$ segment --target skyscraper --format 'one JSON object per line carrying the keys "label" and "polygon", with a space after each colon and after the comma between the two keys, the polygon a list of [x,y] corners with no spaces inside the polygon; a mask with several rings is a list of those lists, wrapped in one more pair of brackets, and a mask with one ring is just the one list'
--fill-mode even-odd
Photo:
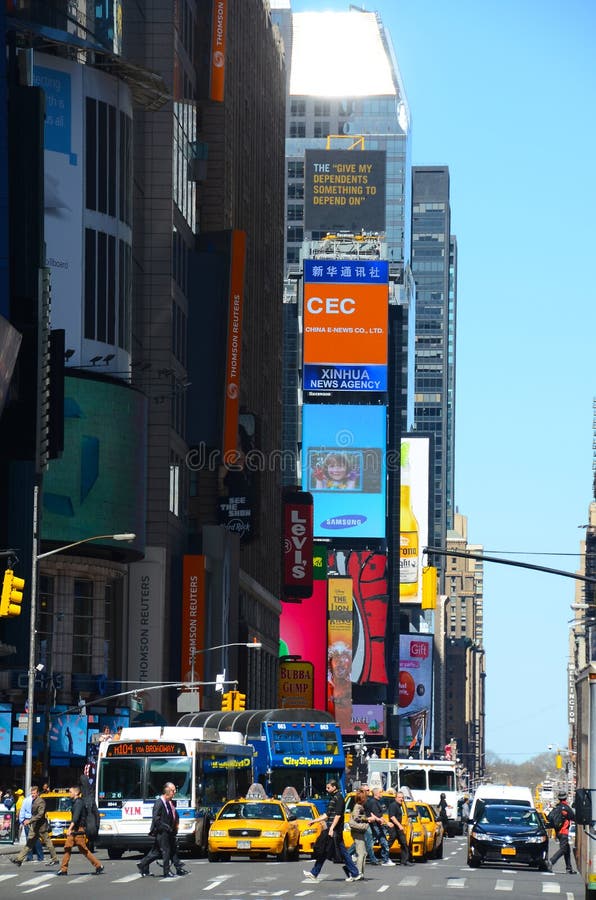
{"label": "skyscraper", "polygon": [[447,529],[452,526],[454,507],[455,397],[455,366],[457,259],[457,244],[450,232],[451,223],[448,168],[443,166],[425,167],[414,166],[412,172],[412,271],[416,286],[414,420],[416,430],[433,435],[434,459],[431,527],[429,537],[431,545],[444,547]]}
{"label": "skyscraper", "polygon": [[[413,335],[408,338],[408,320],[413,321],[413,283],[409,269],[410,185],[409,162],[410,126],[408,105],[390,37],[379,15],[352,7],[347,12],[309,12],[293,14],[288,0],[272,0],[272,14],[281,31],[286,50],[288,71],[288,99],[286,113],[286,286],[284,309],[284,447],[296,456],[301,448],[305,484],[305,434],[316,435],[318,428],[340,416],[343,402],[346,416],[351,418],[350,404],[361,403],[362,421],[382,405],[387,426],[381,439],[393,450],[399,446],[400,435],[412,421],[410,399],[413,388]],[[375,396],[342,396],[326,391],[303,393],[304,384],[289,374],[307,365],[302,358],[302,261],[308,259],[347,262],[385,260],[388,264],[390,288],[387,347],[387,382],[385,390]],[[330,542],[332,570],[351,569],[357,582],[369,578],[383,584],[389,609],[385,627],[387,665],[390,671],[385,683],[377,682],[371,669],[363,680],[354,679],[354,703],[396,701],[399,624],[398,615],[399,569],[399,466],[391,468],[387,480],[388,514],[382,534],[366,544],[340,536]],[[328,236],[335,229],[311,222],[309,210],[310,173],[305,171],[306,154],[342,154],[356,162],[360,153],[385,153],[385,181],[384,222],[382,228],[358,228],[357,213],[352,218],[353,224]],[[357,442],[358,427],[353,425],[351,440]],[[340,198],[339,203],[350,204],[350,200]],[[363,599],[355,595],[355,606]]]}

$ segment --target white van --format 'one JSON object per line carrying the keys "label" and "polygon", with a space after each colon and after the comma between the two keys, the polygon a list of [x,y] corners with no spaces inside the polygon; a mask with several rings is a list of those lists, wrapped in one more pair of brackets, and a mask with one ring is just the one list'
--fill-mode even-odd
{"label": "white van", "polygon": [[470,821],[474,821],[481,810],[480,807],[488,803],[511,804],[527,806],[533,809],[534,805],[534,800],[530,788],[522,786],[510,785],[487,784],[477,787],[471,806],[470,815]]}

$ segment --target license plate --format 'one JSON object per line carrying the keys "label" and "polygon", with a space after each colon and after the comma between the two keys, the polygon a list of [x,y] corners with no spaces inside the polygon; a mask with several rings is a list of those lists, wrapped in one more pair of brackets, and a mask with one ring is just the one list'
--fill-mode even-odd
{"label": "license plate", "polygon": [[509,855],[511,856],[516,855],[516,849],[512,847],[503,847],[501,850],[501,854],[504,855]]}
{"label": "license plate", "polygon": [[251,847],[251,841],[249,840],[238,840],[237,843],[237,848],[240,849],[250,849]]}

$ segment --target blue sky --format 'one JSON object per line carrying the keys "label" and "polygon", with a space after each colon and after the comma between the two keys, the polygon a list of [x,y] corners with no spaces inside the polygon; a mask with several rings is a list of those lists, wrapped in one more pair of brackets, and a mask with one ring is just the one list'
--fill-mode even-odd
{"label": "blue sky", "polygon": [[[574,572],[579,564],[578,556],[592,494],[595,303],[595,288],[588,263],[596,257],[595,103],[596,93],[596,4],[591,0],[426,0],[378,0],[358,5],[379,13],[392,37],[412,116],[412,164],[450,166],[452,229],[458,238],[459,260],[457,337],[456,462],[456,504],[468,519],[469,541],[483,545],[485,552]],[[487,656],[486,749],[518,763],[553,746],[567,747],[567,696],[568,628],[576,581],[522,569],[484,563],[485,645]],[[348,10],[348,0],[292,0],[293,11]]]}

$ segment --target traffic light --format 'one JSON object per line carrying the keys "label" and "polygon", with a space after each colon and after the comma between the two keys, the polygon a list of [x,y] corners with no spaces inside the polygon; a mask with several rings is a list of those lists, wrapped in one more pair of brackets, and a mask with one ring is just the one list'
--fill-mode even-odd
{"label": "traffic light", "polygon": [[234,692],[233,707],[234,710],[245,710],[246,706],[246,695],[242,693],[236,691]]}
{"label": "traffic light", "polygon": [[381,748],[380,755],[381,758],[383,759],[387,758],[387,749],[385,748]]}
{"label": "traffic light", "polygon": [[346,768],[349,769],[352,767],[353,763],[353,754],[348,752],[347,754],[346,752]]}
{"label": "traffic light", "polygon": [[232,711],[234,708],[235,691],[229,691],[222,694],[221,705],[221,711]]}
{"label": "traffic light", "polygon": [[23,589],[25,585],[25,580],[21,578],[14,576],[13,570],[7,569],[4,575],[0,605],[0,617],[14,617],[20,615],[23,596]]}
{"label": "traffic light", "polygon": [[388,748],[387,751],[387,758],[394,759],[395,757],[395,753],[394,749],[390,748]]}

